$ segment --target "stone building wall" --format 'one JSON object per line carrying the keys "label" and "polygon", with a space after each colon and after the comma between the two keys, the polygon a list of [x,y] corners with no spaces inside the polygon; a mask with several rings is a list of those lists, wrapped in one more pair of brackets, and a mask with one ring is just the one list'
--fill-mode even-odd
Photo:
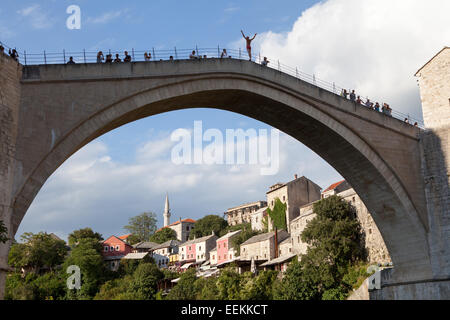
{"label": "stone building wall", "polygon": [[353,189],[349,189],[338,194],[340,196],[345,200],[351,203],[356,209],[357,219],[359,220],[365,236],[365,245],[368,255],[368,259],[370,263],[377,263],[386,264],[392,262],[388,251],[382,236],[371,215],[366,207],[360,198]]}
{"label": "stone building wall", "polygon": [[246,245],[241,245],[240,254],[241,260],[250,260],[253,258],[256,260],[269,260],[274,257],[274,246],[270,244],[273,242],[273,237],[264,241],[257,242]]}
{"label": "stone building wall", "polygon": [[[20,99],[21,89],[20,80],[22,76],[22,66],[8,56],[0,52],[0,149],[0,154],[7,156],[0,157],[0,220],[2,220],[10,232],[9,238],[13,238],[12,230],[13,221],[11,221],[12,211],[12,201],[11,196],[13,188],[13,177],[16,164],[15,154],[16,152],[15,148],[18,130],[19,112]],[[10,247],[10,241],[5,244],[0,244],[0,301],[4,296],[4,287],[6,276],[9,247]]]}

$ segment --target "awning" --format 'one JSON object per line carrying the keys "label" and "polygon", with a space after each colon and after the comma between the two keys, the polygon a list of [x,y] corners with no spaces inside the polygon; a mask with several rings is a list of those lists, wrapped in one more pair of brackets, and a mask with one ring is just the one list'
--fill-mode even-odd
{"label": "awning", "polygon": [[181,265],[181,269],[186,269],[190,267],[190,266],[194,264],[192,263],[188,263],[184,264],[182,267]]}
{"label": "awning", "polygon": [[172,280],[170,281],[174,283],[175,283],[179,281],[180,279],[181,278],[177,278]]}
{"label": "awning", "polygon": [[273,265],[285,262],[289,260],[290,260],[296,256],[296,254],[292,254],[288,255],[282,256],[272,260],[266,262],[260,265],[261,267]]}

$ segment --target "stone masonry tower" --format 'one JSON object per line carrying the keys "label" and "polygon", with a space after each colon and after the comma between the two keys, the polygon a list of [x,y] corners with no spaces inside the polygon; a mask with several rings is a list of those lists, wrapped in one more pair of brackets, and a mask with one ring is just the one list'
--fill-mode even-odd
{"label": "stone masonry tower", "polygon": [[170,223],[170,210],[169,205],[168,194],[166,194],[165,205],[164,212],[163,217],[164,215],[164,227],[168,226]]}
{"label": "stone masonry tower", "polygon": [[[428,213],[428,228],[431,264],[433,269],[433,280],[450,280],[450,174],[450,47],[445,47],[421,68],[416,74],[419,80],[424,121],[426,129],[420,136],[422,147],[422,167],[425,184],[425,191]],[[450,287],[449,282],[446,283]]]}

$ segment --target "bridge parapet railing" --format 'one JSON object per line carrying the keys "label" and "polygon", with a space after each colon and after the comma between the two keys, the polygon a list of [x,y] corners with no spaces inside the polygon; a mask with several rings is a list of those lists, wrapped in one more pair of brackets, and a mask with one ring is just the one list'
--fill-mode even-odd
{"label": "bridge parapet railing", "polygon": [[[133,62],[145,61],[144,54],[148,53],[152,55],[150,61],[165,61],[171,58],[174,60],[182,60],[189,59],[193,51],[198,58],[206,56],[208,58],[220,58],[223,50],[226,49],[229,58],[243,60],[249,60],[246,50],[240,49],[229,49],[221,46],[205,48],[199,48],[196,46],[189,49],[180,49],[175,47],[172,49],[160,49],[150,48],[147,50],[136,50],[132,48],[131,50],[110,50],[112,49],[102,50],[105,59],[107,54],[111,54],[114,59],[117,53],[122,61],[125,51],[131,56]],[[60,64],[66,64],[71,56],[76,63],[97,63],[97,55],[98,51],[63,51],[61,52],[44,51],[40,53],[29,53],[25,51],[19,52],[19,62],[25,65]],[[270,62],[267,66],[280,72],[288,74],[296,78],[314,85],[335,94],[340,95],[344,88],[331,82],[320,79],[316,75],[303,72],[300,68],[286,65],[282,63],[277,59],[272,59],[267,57]],[[419,127],[424,128],[423,121],[408,114],[403,113],[396,110],[392,110],[392,116],[400,120],[408,119],[410,124],[417,123]],[[261,65],[263,58],[261,54],[252,55],[252,61]],[[12,48],[0,42],[8,50]],[[368,98],[369,97],[359,94],[362,97]]]}

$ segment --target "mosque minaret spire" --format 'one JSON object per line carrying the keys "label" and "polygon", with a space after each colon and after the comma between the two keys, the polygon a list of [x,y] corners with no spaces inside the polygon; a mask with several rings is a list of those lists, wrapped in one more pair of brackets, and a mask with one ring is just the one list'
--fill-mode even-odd
{"label": "mosque minaret spire", "polygon": [[165,205],[164,212],[163,217],[164,215],[164,227],[168,226],[170,223],[170,209],[169,205],[168,194],[166,193]]}

